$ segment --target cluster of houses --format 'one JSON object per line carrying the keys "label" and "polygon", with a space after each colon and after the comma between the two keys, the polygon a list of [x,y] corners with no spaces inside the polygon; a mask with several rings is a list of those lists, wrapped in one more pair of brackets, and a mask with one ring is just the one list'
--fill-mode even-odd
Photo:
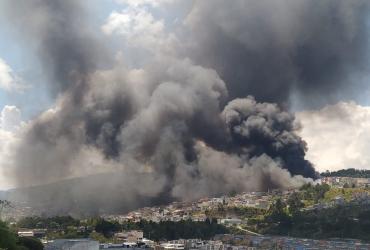
{"label": "cluster of houses", "polygon": [[143,231],[135,230],[131,230],[120,232],[115,234],[114,238],[116,243],[101,243],[95,240],[87,239],[61,239],[42,241],[45,246],[45,250],[88,250],[111,249],[118,250],[141,249],[154,249],[157,243],[143,237]]}
{"label": "cluster of houses", "polygon": [[18,202],[12,201],[9,207],[7,207],[3,208],[2,212],[0,215],[0,219],[8,221],[13,220],[11,221],[16,221],[22,218],[27,217],[34,216],[38,216],[40,215],[39,210],[29,206],[26,202]]}
{"label": "cluster of houses", "polygon": [[[86,239],[63,239],[52,241],[46,244],[45,250],[62,250],[67,249],[72,250],[76,249],[95,250],[103,249],[126,250],[153,249],[158,250],[246,250],[269,249],[370,249],[370,245],[357,240],[350,239],[344,240],[335,239],[331,240],[316,240],[277,236],[233,235],[235,234],[228,234],[216,235],[212,240],[190,239],[181,239],[170,241],[153,242],[142,237],[142,232],[138,231],[124,232],[126,239],[121,243],[117,243],[101,244],[97,241]],[[132,241],[127,241],[129,239]]]}
{"label": "cluster of houses", "polygon": [[211,240],[203,240],[195,239],[179,240],[161,243],[155,246],[155,249],[162,250],[188,249],[199,250],[246,250],[269,249],[370,249],[370,245],[357,240],[320,240],[304,239],[288,237],[262,236],[237,235],[228,234],[226,235],[217,235]]}
{"label": "cluster of houses", "polygon": [[362,206],[369,206],[370,204],[370,193],[366,191],[361,191],[359,192],[354,192],[350,200],[345,200],[345,198],[341,195],[339,195],[335,197],[329,202],[322,202],[315,204],[312,205],[302,209],[303,211],[316,210],[326,209],[331,207],[340,206],[351,206],[355,205]]}
{"label": "cluster of houses", "polygon": [[347,187],[359,187],[361,188],[370,187],[370,178],[363,178],[343,177],[323,177],[318,180],[318,183],[323,184],[328,184],[329,186],[338,187],[342,187],[340,188]]}
{"label": "cluster of houses", "polygon": [[[218,208],[221,206],[230,207],[250,207],[264,209],[268,209],[272,203],[275,195],[277,195],[276,191],[274,192],[251,192],[239,194],[231,197],[224,196],[216,198],[204,198],[194,202],[174,202],[166,206],[152,207],[145,207],[128,213],[123,215],[103,215],[103,218],[110,220],[115,220],[121,222],[131,221],[136,222],[143,220],[156,222],[165,221],[178,221],[182,220],[203,221],[207,219],[206,212]],[[291,191],[279,192],[279,195],[288,196]]]}

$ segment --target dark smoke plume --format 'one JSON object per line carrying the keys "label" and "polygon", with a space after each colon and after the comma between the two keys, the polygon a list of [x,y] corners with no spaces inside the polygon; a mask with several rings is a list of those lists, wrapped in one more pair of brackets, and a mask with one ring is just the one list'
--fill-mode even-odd
{"label": "dark smoke plume", "polygon": [[298,91],[307,102],[315,103],[320,98],[328,102],[327,98],[334,98],[336,94],[355,88],[362,87],[347,84],[368,71],[369,27],[368,23],[370,2],[366,0],[326,0],[322,1],[298,0],[281,0],[277,1],[265,0],[241,0],[231,1],[215,0],[199,0],[194,3],[193,8],[187,19],[187,24],[193,36],[194,45],[192,54],[194,59],[201,64],[214,68],[226,82],[231,98],[242,97],[249,95],[255,96],[257,100],[282,103],[288,105],[291,94]]}
{"label": "dark smoke plume", "polygon": [[[117,192],[120,199],[109,200],[113,207],[122,210],[146,204],[150,201],[188,200],[208,195],[217,195],[234,191],[261,190],[296,187],[316,177],[313,166],[305,159],[306,143],[295,134],[299,128],[293,115],[278,106],[289,102],[289,95],[296,89],[314,94],[342,86],[342,80],[364,66],[366,50],[365,13],[366,2],[326,1],[236,1],[230,2],[212,1],[196,1],[187,19],[187,26],[195,29],[192,39],[196,45],[192,49],[191,59],[171,55],[158,55],[139,69],[132,69],[120,63],[109,68],[100,66],[110,59],[101,43],[89,29],[89,20],[81,1],[58,0],[54,1],[37,0],[33,1],[6,2],[8,12],[20,17],[16,24],[26,30],[25,35],[36,44],[46,71],[50,76],[51,89],[57,94],[55,106],[31,122],[18,149],[14,175],[19,185],[26,186],[47,183],[88,173],[115,172],[119,178],[112,181],[101,181],[102,191],[94,186],[92,194],[87,188],[79,190],[68,189],[72,201],[86,189],[88,203],[99,211],[100,205],[107,202],[106,193]],[[249,94],[256,95],[257,101]]]}
{"label": "dark smoke plume", "polygon": [[283,166],[287,168],[293,175],[299,175],[314,177],[315,173],[311,165],[304,157],[306,149],[304,141],[292,131],[296,131],[298,129],[292,114],[280,110],[276,104],[264,103],[257,103],[252,96],[244,99],[236,99],[230,102],[225,108],[223,112],[232,138],[234,150],[244,150],[246,147],[246,152],[251,158],[265,153],[273,158],[279,158]]}

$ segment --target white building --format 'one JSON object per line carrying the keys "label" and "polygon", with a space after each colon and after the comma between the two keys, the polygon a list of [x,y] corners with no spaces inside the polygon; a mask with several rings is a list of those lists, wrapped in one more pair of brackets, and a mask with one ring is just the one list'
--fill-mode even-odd
{"label": "white building", "polygon": [[161,243],[161,247],[164,249],[169,250],[181,250],[185,249],[185,245],[182,243],[164,243],[162,245]]}
{"label": "white building", "polygon": [[237,218],[226,218],[224,219],[218,219],[218,223],[225,225],[237,225],[242,223],[243,221],[241,219]]}
{"label": "white building", "polygon": [[31,229],[30,231],[18,231],[18,236],[23,237],[34,237],[34,233]]}

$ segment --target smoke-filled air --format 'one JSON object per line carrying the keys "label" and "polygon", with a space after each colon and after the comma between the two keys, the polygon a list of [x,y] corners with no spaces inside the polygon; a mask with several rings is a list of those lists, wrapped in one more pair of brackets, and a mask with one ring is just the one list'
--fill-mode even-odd
{"label": "smoke-filled air", "polygon": [[[69,212],[87,207],[95,213],[111,210],[122,211],[149,204],[160,204],[176,200],[183,201],[238,192],[296,188],[317,178],[315,167],[306,157],[307,144],[299,135],[302,126],[293,113],[294,96],[301,97],[301,106],[332,103],[336,96],[348,92],[348,81],[368,70],[367,53],[369,42],[369,1],[326,0],[322,1],[288,0],[246,0],[224,1],[215,0],[120,1],[123,9],[106,16],[102,23],[90,1],[74,0],[6,0],[1,3],[1,11],[13,20],[7,24],[38,61],[47,83],[48,94],[53,103],[23,125],[6,172],[16,187],[38,186],[88,176],[80,182],[92,182],[81,187],[62,189],[57,186],[50,190],[53,203],[58,204],[58,212]],[[167,19],[172,18],[171,14],[180,16],[168,28],[165,24]],[[116,50],[123,43],[124,49]],[[351,85],[352,89],[360,86]]]}

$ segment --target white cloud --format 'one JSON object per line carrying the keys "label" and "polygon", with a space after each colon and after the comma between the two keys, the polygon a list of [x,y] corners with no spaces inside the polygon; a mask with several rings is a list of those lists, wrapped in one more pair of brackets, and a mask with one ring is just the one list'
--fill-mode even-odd
{"label": "white cloud", "polygon": [[0,129],[1,129],[12,132],[18,130],[22,123],[21,118],[21,112],[18,108],[14,106],[10,106],[6,105],[3,109],[0,114]]}
{"label": "white cloud", "polygon": [[157,52],[173,48],[172,44],[177,40],[174,34],[165,32],[165,25],[162,19],[159,20],[155,19],[151,13],[144,9],[138,8],[127,8],[119,12],[115,11],[111,13],[106,22],[102,27],[103,32],[109,35],[114,34],[123,36],[129,46],[139,48],[143,48],[153,52]]}
{"label": "white cloud", "polygon": [[110,14],[102,28],[102,30],[105,34],[110,35],[114,34],[122,36],[129,47],[144,49],[153,53],[172,53],[174,49],[174,45],[178,42],[175,34],[166,31],[165,23],[163,19],[156,19],[148,9],[140,3],[147,4],[152,1],[139,1],[134,4],[130,4],[120,12],[114,11]]}
{"label": "white cloud", "polygon": [[120,13],[115,11],[109,16],[106,24],[102,28],[105,33],[109,34],[116,33],[127,36],[131,35],[132,36],[138,35],[147,36],[149,35],[143,32],[149,32],[150,36],[154,36],[159,33],[163,33],[164,25],[162,20],[155,20],[153,16],[148,12],[142,9],[131,8],[127,8]]}
{"label": "white cloud", "polygon": [[18,90],[18,91],[24,88],[23,84],[22,83],[22,79],[14,73],[12,69],[4,60],[0,58],[0,89],[3,89],[7,91]]}
{"label": "white cloud", "polygon": [[370,169],[370,107],[361,106],[353,102],[339,102],[338,104],[327,106],[320,110],[314,111],[305,111],[297,113],[297,117],[301,122],[303,126],[300,134],[307,143],[308,147],[307,158],[314,163],[317,171],[335,170],[352,167],[355,168]]}
{"label": "white cloud", "polygon": [[14,161],[15,157],[15,149],[21,139],[22,133],[21,129],[27,125],[21,121],[21,112],[17,107],[13,106],[5,106],[2,110],[0,114],[0,190],[8,188],[13,187],[10,176]]}

